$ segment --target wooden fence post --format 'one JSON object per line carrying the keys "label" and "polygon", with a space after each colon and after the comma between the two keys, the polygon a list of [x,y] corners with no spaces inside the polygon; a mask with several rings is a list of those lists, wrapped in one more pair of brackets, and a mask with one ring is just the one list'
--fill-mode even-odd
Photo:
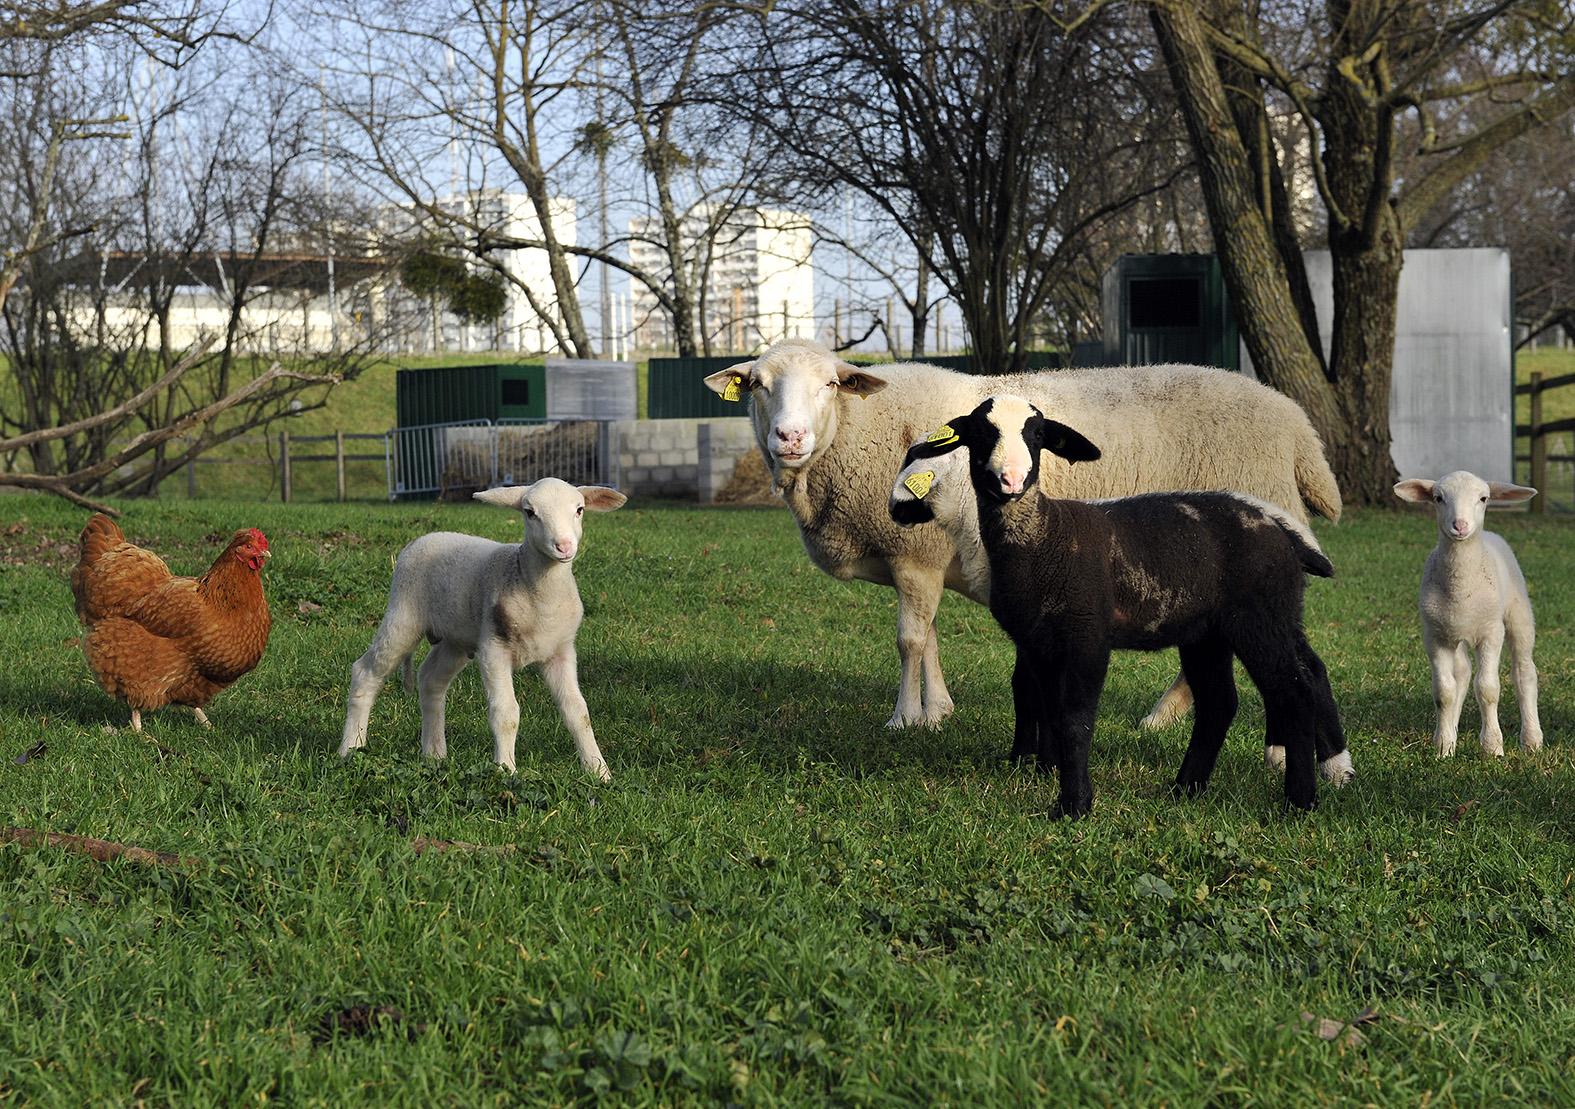
{"label": "wooden fence post", "polygon": [[196,495],[196,469],[195,471],[196,458],[194,454],[188,455],[186,466],[187,490],[189,499],[194,499]]}
{"label": "wooden fence post", "polygon": [[281,430],[280,435],[281,498],[283,503],[290,503],[292,494],[292,479],[289,449],[289,433]]}
{"label": "wooden fence post", "polygon": [[1543,432],[1542,399],[1542,376],[1540,372],[1531,372],[1530,380],[1530,484],[1539,491],[1530,503],[1530,511],[1534,513],[1545,513],[1547,501],[1546,483],[1547,475],[1547,448],[1546,437]]}
{"label": "wooden fence post", "polygon": [[344,436],[342,429],[336,428],[335,434],[336,450],[337,501],[343,503],[346,499],[346,482]]}

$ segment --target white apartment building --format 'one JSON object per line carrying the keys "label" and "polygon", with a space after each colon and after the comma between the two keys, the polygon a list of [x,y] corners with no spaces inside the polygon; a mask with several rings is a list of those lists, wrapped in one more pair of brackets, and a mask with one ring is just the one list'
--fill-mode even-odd
{"label": "white apartment building", "polygon": [[[553,353],[557,348],[550,320],[562,325],[563,311],[555,295],[546,250],[522,248],[494,251],[512,278],[505,286],[506,307],[496,322],[461,325],[453,315],[441,310],[435,323],[436,347],[464,351],[495,349],[532,353]],[[541,239],[541,224],[528,195],[493,188],[439,197],[438,205],[458,218],[462,229],[483,229],[509,238]],[[577,244],[577,211],[574,199],[560,197],[549,200],[550,217],[557,240],[567,247]],[[531,304],[531,297],[543,308],[540,315]],[[530,289],[529,299],[518,285],[522,283]]]}
{"label": "white apartment building", "polygon": [[[747,208],[733,211],[710,241],[711,254],[705,280],[703,326],[714,349],[729,352],[754,352],[784,337],[815,337],[813,289],[813,239],[808,215],[780,210]],[[655,295],[641,282],[633,280],[632,315],[636,346],[648,350],[670,350],[676,345],[671,319],[660,307]],[[652,217],[630,221],[629,261],[655,274],[665,276],[671,273],[660,222]],[[692,210],[681,223],[683,255],[692,259],[706,247],[707,229],[717,210],[709,205]]]}

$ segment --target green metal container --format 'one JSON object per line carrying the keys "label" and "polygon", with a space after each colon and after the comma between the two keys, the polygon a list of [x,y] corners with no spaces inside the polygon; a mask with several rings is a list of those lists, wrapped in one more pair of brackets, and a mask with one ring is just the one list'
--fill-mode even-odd
{"label": "green metal container", "polygon": [[1164,255],[1123,255],[1104,273],[1102,295],[1103,359],[1108,366],[1177,363],[1214,366],[1235,371],[1240,369],[1239,333],[1217,257],[1211,254],[1172,254]]}
{"label": "green metal container", "polygon": [[485,420],[547,418],[545,367],[541,364],[503,363],[499,364],[402,369],[396,373],[396,425],[410,427],[475,419]]}

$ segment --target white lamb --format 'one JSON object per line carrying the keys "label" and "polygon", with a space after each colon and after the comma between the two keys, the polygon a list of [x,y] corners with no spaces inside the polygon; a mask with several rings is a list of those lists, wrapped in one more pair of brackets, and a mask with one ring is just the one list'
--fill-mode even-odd
{"label": "white lamb", "polygon": [[573,485],[548,477],[527,487],[502,487],[475,493],[476,499],[522,512],[525,538],[519,546],[452,532],[430,533],[411,542],[397,558],[387,612],[369,649],[353,666],[340,757],[365,744],[371,706],[387,677],[425,636],[433,644],[419,671],[423,752],[434,759],[446,757],[445,706],[447,688],[469,658],[476,657],[486,693],[497,764],[513,772],[520,710],[513,686],[513,670],[537,664],[576,744],[582,766],[607,782],[611,776],[596,742],[577,677],[575,638],[584,612],[571,567],[580,543],[584,510],[611,511],[625,503],[626,497],[612,488]]}
{"label": "white lamb", "polygon": [[1499,661],[1506,638],[1511,652],[1513,680],[1522,720],[1520,743],[1524,752],[1540,751],[1544,741],[1537,714],[1537,676],[1533,660],[1534,620],[1525,580],[1509,545],[1498,535],[1482,530],[1489,501],[1522,502],[1536,495],[1536,489],[1484,480],[1466,471],[1455,471],[1435,481],[1407,479],[1394,486],[1397,496],[1412,502],[1435,502],[1440,536],[1425,565],[1419,594],[1425,646],[1431,661],[1433,697],[1437,712],[1434,742],[1438,758],[1450,757],[1456,748],[1458,725],[1471,673],[1468,646],[1477,654],[1476,696],[1482,717],[1480,744],[1484,756],[1503,756],[1503,738],[1496,712],[1500,695]]}

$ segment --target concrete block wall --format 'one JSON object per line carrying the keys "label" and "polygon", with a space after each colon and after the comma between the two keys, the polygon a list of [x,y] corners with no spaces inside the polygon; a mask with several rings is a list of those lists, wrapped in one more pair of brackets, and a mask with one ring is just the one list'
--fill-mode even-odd
{"label": "concrete block wall", "polygon": [[620,490],[629,495],[636,495],[698,498],[708,504],[731,478],[739,458],[755,446],[749,418],[745,417],[702,420],[694,418],[621,421],[618,425],[620,441]]}

